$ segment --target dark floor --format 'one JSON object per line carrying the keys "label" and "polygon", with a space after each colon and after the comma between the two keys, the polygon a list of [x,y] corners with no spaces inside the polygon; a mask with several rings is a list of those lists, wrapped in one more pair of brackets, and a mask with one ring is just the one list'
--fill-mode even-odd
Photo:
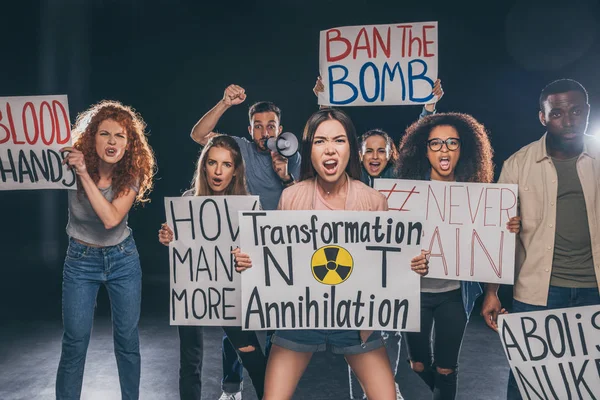
{"label": "dark floor", "polygon": [[[0,400],[36,400],[53,399],[55,375],[60,353],[61,325],[59,283],[33,285],[23,292],[24,297],[2,302],[0,336]],[[156,400],[177,399],[178,357],[178,338],[176,328],[168,326],[167,310],[168,288],[145,281],[144,302],[140,325],[142,364],[141,399]],[[498,336],[486,327],[476,311],[466,333],[461,355],[458,399],[493,400],[505,399],[508,366]],[[95,324],[87,358],[82,400],[104,400],[119,399],[119,387],[111,333],[106,294],[102,289],[99,297]],[[344,358],[326,353],[319,353],[314,357],[297,390],[295,399],[348,399],[348,374]],[[222,334],[220,328],[206,328],[203,384],[203,398],[217,400],[220,394],[221,361],[220,344]],[[400,388],[406,400],[432,399],[425,387],[406,364],[401,363]],[[243,399],[256,399],[251,385],[245,385]],[[33,298],[37,299],[35,304],[26,301]]]}

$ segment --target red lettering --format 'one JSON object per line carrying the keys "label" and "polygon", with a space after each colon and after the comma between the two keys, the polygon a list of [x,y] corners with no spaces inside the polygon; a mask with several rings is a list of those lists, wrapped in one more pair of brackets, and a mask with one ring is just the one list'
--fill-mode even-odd
{"label": "red lettering", "polygon": [[473,276],[474,275],[475,255],[475,238],[488,259],[492,268],[494,272],[498,278],[502,278],[502,265],[503,249],[504,231],[501,231],[500,243],[499,250],[499,256],[498,267],[489,253],[487,249],[484,245],[478,233],[473,228],[471,247],[471,264],[470,275]]}
{"label": "red lettering", "polygon": [[[366,28],[362,28],[356,38],[353,51],[353,59],[356,59],[358,50],[366,50],[368,58],[372,57],[370,42],[367,33]],[[362,37],[364,37],[365,43],[364,45],[359,44]]]}
{"label": "red lettering", "polygon": [[431,186],[428,186],[428,194],[426,206],[427,206],[426,211],[426,218],[428,221],[429,217],[429,200],[432,195],[434,199],[438,210],[438,212],[442,221],[445,221],[445,217],[446,193],[446,186],[444,186],[444,195],[443,210],[443,214],[436,196],[435,195],[431,188]]}
{"label": "red lettering", "polygon": [[[507,220],[510,220],[510,215],[508,211],[514,207],[515,207],[517,202],[517,198],[515,194],[511,189],[505,188],[501,188],[500,201],[500,210],[499,223],[503,222],[502,221],[502,211],[506,211]],[[505,191],[510,193],[512,197],[512,203],[509,207],[505,208],[503,208],[503,194]]]}
{"label": "red lettering", "polygon": [[454,224],[461,225],[464,223],[460,222],[452,222],[452,208],[455,207],[459,207],[459,205],[453,204],[452,201],[452,189],[455,188],[461,188],[465,186],[459,185],[451,185],[450,187],[449,200],[449,224]]}
{"label": "red lettering", "polygon": [[[11,135],[10,129],[4,124],[0,123],[0,128],[4,129],[4,130],[6,134],[4,138],[0,139],[0,144],[6,143],[9,139]],[[1,111],[0,112],[0,122],[3,118],[3,115]]]}
{"label": "red lettering", "polygon": [[413,37],[412,31],[413,30],[409,31],[409,40],[408,53],[408,57],[412,57],[412,53],[413,43],[416,42],[418,46],[417,51],[417,56],[419,57],[421,56],[422,48],[422,39],[418,37]]}
{"label": "red lettering", "polygon": [[460,276],[460,228],[456,228],[456,277]]}
{"label": "red lettering", "polygon": [[494,190],[500,190],[497,188],[486,188],[485,190],[486,194],[485,196],[484,215],[484,226],[496,226],[496,224],[487,224],[487,210],[490,209],[495,208],[493,207],[488,207],[488,192]]}
{"label": "red lettering", "polygon": [[[428,249],[430,253],[430,261],[432,257],[440,257],[443,265],[444,273],[447,277],[448,273],[448,267],[441,240],[439,231],[439,227],[436,227],[432,236]],[[433,253],[432,251],[434,244],[434,242],[437,238],[437,242],[439,249],[439,253]]]}
{"label": "red lettering", "polygon": [[432,41],[427,41],[426,34],[427,36],[427,29],[433,29],[436,27],[432,25],[424,25],[422,29],[423,45],[424,52],[423,57],[433,57],[435,53],[429,53],[427,48],[428,44],[432,44],[434,43],[433,39]]}
{"label": "red lettering", "polygon": [[387,39],[385,43],[384,43],[383,39],[380,34],[376,27],[373,27],[373,55],[376,59],[377,55],[378,47],[380,46],[383,52],[387,58],[391,58],[391,29],[389,26],[387,29]]}
{"label": "red lettering", "polygon": [[416,191],[416,186],[412,186],[414,187],[409,191],[403,190],[396,190],[397,184],[394,184],[390,190],[379,190],[380,193],[387,193],[386,198],[389,202],[389,200],[392,194],[397,193],[408,193],[408,194],[404,201],[400,207],[401,208],[389,208],[389,210],[406,211],[411,211],[408,209],[404,209],[404,207],[408,201],[410,197],[414,194],[418,194],[421,193]]}
{"label": "red lettering", "polygon": [[485,188],[481,188],[480,194],[475,213],[475,215],[473,215],[472,210],[470,198],[469,186],[466,187],[467,193],[467,197],[468,201],[469,211],[471,218],[472,223],[474,223],[477,216],[482,197],[484,189]]}
{"label": "red lettering", "polygon": [[25,142],[17,140],[16,131],[12,114],[12,111],[9,103],[6,104],[7,112],[7,117],[9,122],[10,128],[12,135],[14,144],[24,144]]}
{"label": "red lettering", "polygon": [[[56,126],[52,110],[48,102],[45,101],[40,104],[40,125],[42,142],[47,145],[52,144],[54,140],[56,132]],[[49,140],[45,137],[44,111],[45,107],[47,109],[50,120],[50,124],[52,128],[52,133]]]}
{"label": "red lettering", "polygon": [[[23,128],[27,142],[30,144],[36,144],[38,140],[40,132],[39,128],[38,119],[36,113],[35,108],[32,102],[27,102],[24,107],[22,111],[22,116]],[[34,126],[35,134],[33,139],[30,138],[29,133],[27,118],[27,111],[30,110],[30,113],[33,120]]]}
{"label": "red lettering", "polygon": [[[351,50],[351,44],[349,40],[341,36],[341,31],[338,29],[331,29],[326,32],[326,49],[327,61],[332,62],[339,61],[345,58],[350,54]],[[342,54],[335,56],[331,56],[331,42],[343,42],[346,46],[346,50]],[[336,36],[332,37],[331,38],[330,34],[335,32]]]}
{"label": "red lettering", "polygon": [[405,57],[406,55],[406,30],[408,29],[412,29],[412,25],[398,25],[397,28],[401,28],[402,30],[402,52],[401,50],[402,57]]}
{"label": "red lettering", "polygon": [[[57,132],[56,139],[57,137],[57,144],[65,144],[69,142],[71,138],[70,123],[68,115],[66,110],[63,104],[57,100],[53,100],[52,104],[54,116],[54,120],[56,124]],[[66,134],[64,138],[61,138],[61,133],[60,120],[58,114],[57,107],[60,108],[65,126],[65,132]]]}

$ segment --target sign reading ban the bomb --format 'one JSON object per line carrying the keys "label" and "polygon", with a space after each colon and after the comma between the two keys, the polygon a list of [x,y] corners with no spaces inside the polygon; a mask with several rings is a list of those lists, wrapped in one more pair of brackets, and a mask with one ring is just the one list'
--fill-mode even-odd
{"label": "sign reading ban the bomb", "polygon": [[174,239],[169,246],[170,286],[170,325],[181,325],[240,326],[240,274],[235,271],[234,258],[231,251],[239,245],[238,211],[258,209],[258,196],[225,196],[203,197],[187,196],[178,198],[169,197],[165,198],[165,206],[167,223],[174,233]]}
{"label": "sign reading ban the bomb", "polygon": [[420,324],[420,277],[409,268],[411,259],[420,254],[423,221],[388,212],[317,211],[240,212],[240,236],[242,252],[250,255],[253,267],[242,273],[242,328],[253,330],[276,329],[374,329],[418,331]]}
{"label": "sign reading ban the bomb", "polygon": [[596,400],[600,392],[600,305],[501,315],[498,318],[499,333],[505,352],[523,399],[573,399]]}
{"label": "sign reading ban the bomb", "polygon": [[514,284],[515,234],[506,230],[506,222],[517,213],[517,185],[405,180],[376,179],[374,187],[387,197],[389,209],[413,217],[420,217],[427,221],[429,229],[423,231],[423,248],[430,251],[430,271],[426,278],[438,278],[458,280],[507,284]]}

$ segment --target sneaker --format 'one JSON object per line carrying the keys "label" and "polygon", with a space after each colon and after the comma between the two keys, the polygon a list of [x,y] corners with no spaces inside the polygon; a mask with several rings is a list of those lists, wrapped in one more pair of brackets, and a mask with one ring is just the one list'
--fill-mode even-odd
{"label": "sneaker", "polygon": [[233,393],[230,393],[223,391],[221,396],[220,396],[218,400],[242,400],[242,393],[241,391]]}
{"label": "sneaker", "polygon": [[396,400],[404,400],[404,399],[400,391],[398,383],[395,383],[396,391]]}

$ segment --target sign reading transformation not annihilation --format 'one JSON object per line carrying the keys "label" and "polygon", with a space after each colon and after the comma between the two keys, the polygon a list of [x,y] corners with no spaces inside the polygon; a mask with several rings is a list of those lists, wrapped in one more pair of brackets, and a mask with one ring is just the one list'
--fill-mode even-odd
{"label": "sign reading transformation not annihilation", "polygon": [[277,329],[375,329],[418,331],[420,324],[420,276],[410,269],[410,259],[420,254],[421,242],[424,221],[389,212],[328,211],[270,211],[268,212],[240,212],[241,250],[251,256],[253,267],[242,273],[242,328],[252,330]]}

